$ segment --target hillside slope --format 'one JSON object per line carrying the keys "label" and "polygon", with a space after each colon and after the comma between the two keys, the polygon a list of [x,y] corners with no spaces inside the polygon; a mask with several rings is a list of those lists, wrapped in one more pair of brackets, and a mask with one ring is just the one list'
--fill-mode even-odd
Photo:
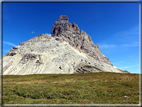
{"label": "hillside slope", "polygon": [[51,34],[52,32],[52,37],[51,37],[46,34],[41,34],[25,42],[20,43],[18,46],[12,48],[11,51],[6,54],[3,58],[3,75],[17,75],[38,74],[60,74],[58,73],[65,74],[75,73],[96,72],[113,72],[124,73],[123,71],[113,66],[108,58],[104,56],[100,50],[98,45],[93,43],[90,36],[83,31],[80,31],[78,26],[74,23],[71,25],[72,24],[68,22],[68,17],[66,16],[60,16],[53,26],[52,29]]}

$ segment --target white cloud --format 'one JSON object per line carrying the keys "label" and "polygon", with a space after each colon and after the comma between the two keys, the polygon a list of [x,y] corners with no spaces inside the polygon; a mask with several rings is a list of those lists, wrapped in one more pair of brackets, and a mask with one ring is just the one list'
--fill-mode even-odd
{"label": "white cloud", "polygon": [[139,45],[139,42],[135,42],[133,43],[138,43]]}
{"label": "white cloud", "polygon": [[124,47],[132,47],[139,46],[139,42],[135,42],[131,44],[124,44],[120,46]]}
{"label": "white cloud", "polygon": [[121,69],[134,67],[139,65],[138,63],[137,65],[127,66],[120,68]]}
{"label": "white cloud", "polygon": [[10,51],[11,50],[3,50],[3,52],[7,52],[6,53]]}
{"label": "white cloud", "polygon": [[3,42],[3,43],[14,47],[17,46],[15,44],[10,42],[4,41]]}
{"label": "white cloud", "polygon": [[139,42],[133,42],[135,43],[127,44],[116,45],[114,44],[100,44],[99,47],[104,48],[108,48],[121,47],[134,47],[139,46]]}
{"label": "white cloud", "polygon": [[32,35],[33,34],[36,32],[32,31]]}
{"label": "white cloud", "polygon": [[104,48],[109,48],[118,47],[114,44],[101,44],[103,45],[99,45],[99,47]]}
{"label": "white cloud", "polygon": [[131,57],[135,57],[133,56],[128,56]]}
{"label": "white cloud", "polygon": [[126,44],[124,43],[129,44],[131,40],[132,43],[136,42],[135,43],[135,44],[139,44],[138,40],[139,42],[139,24],[138,24],[134,26],[132,26],[132,27],[127,29],[123,31],[117,32],[113,34],[113,33],[108,36],[107,36],[102,40],[101,40],[99,44],[108,44],[108,43],[112,44],[116,44],[117,42],[117,45],[120,44],[119,46],[122,44]]}
{"label": "white cloud", "polygon": [[45,33],[48,35],[51,37],[51,34],[49,33]]}
{"label": "white cloud", "polygon": [[[119,32],[113,35],[114,36],[118,38],[119,40],[119,38],[124,41],[129,41],[130,39],[133,40],[136,38],[139,38],[139,24],[136,25],[124,31]],[[116,38],[116,40],[117,40],[117,39]]]}
{"label": "white cloud", "polygon": [[118,68],[119,67],[113,66],[114,68]]}
{"label": "white cloud", "polygon": [[119,61],[121,62],[112,63],[115,64],[119,64],[125,62],[123,61]]}

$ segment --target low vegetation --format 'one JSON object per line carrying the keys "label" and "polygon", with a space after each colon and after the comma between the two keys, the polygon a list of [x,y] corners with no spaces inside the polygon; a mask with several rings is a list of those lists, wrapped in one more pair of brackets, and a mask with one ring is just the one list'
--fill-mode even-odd
{"label": "low vegetation", "polygon": [[137,74],[127,74],[113,73],[102,72],[98,73],[94,73],[74,74],[49,74],[27,75],[22,75],[24,76],[16,75],[4,75],[3,78],[3,104],[139,104],[139,75]]}

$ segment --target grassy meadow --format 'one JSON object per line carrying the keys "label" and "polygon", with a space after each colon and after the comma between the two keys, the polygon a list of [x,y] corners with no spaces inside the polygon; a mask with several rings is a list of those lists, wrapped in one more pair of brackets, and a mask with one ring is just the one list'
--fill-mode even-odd
{"label": "grassy meadow", "polygon": [[20,76],[22,75],[4,75],[3,78],[3,104],[139,104],[139,75],[137,74],[125,74],[115,73],[101,72],[99,73],[94,73],[72,74],[44,74],[26,75]]}

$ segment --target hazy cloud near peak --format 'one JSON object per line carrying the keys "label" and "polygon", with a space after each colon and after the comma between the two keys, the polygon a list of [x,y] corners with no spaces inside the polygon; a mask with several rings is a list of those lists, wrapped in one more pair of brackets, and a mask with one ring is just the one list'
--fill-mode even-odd
{"label": "hazy cloud near peak", "polygon": [[116,45],[114,44],[99,44],[99,47],[104,48],[109,48],[122,47],[134,47],[139,46],[139,42],[133,42],[135,43],[127,44]]}
{"label": "hazy cloud near peak", "polygon": [[105,48],[109,48],[118,47],[114,44],[101,44],[103,45],[99,45],[99,47]]}
{"label": "hazy cloud near peak", "polygon": [[134,42],[139,40],[139,24],[136,25],[131,27],[125,30],[117,32],[113,34],[112,34],[108,37],[103,39],[100,43],[101,44],[105,43],[103,44],[108,43],[106,44],[110,43],[112,44],[119,43],[124,43],[122,44],[126,43],[130,43],[128,42],[133,41]]}
{"label": "hazy cloud near peak", "polygon": [[125,47],[132,47],[139,46],[139,42],[134,42],[130,44],[123,44],[120,46]]}
{"label": "hazy cloud near peak", "polygon": [[14,47],[17,46],[15,44],[10,42],[4,41],[3,42],[3,43]]}
{"label": "hazy cloud near peak", "polygon": [[124,62],[125,61],[121,61],[117,62],[112,64],[119,64]]}
{"label": "hazy cloud near peak", "polygon": [[140,46],[138,44],[123,44],[122,47],[131,47]]}
{"label": "hazy cloud near peak", "polygon": [[137,66],[139,66],[139,64],[135,65],[122,67],[119,69],[129,68]]}
{"label": "hazy cloud near peak", "polygon": [[49,33],[45,33],[48,35],[51,37],[51,34]]}

